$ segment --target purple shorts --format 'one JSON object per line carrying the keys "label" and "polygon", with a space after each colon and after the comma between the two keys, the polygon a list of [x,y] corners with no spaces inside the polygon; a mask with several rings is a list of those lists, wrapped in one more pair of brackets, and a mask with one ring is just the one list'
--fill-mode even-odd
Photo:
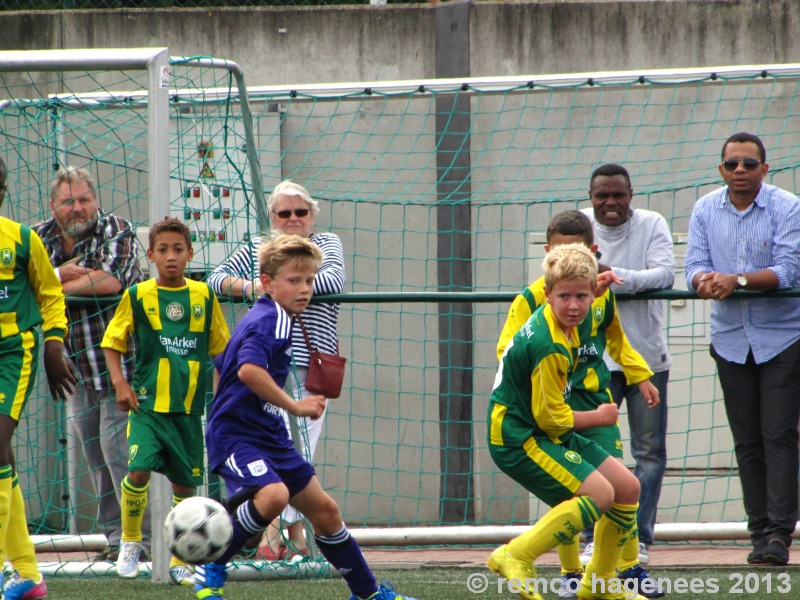
{"label": "purple shorts", "polygon": [[213,472],[221,476],[225,482],[229,500],[255,494],[258,490],[270,484],[282,482],[287,486],[290,498],[304,490],[315,473],[314,467],[299,454],[296,449],[266,442],[260,443],[252,439],[242,439],[238,442],[230,445],[228,455],[223,462],[214,468]]}

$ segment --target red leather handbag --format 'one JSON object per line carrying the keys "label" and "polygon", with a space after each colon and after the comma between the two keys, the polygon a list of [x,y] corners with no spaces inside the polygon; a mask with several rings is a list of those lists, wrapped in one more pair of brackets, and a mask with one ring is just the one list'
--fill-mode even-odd
{"label": "red leather handbag", "polygon": [[344,377],[346,358],[338,354],[330,354],[321,352],[311,344],[309,336],[300,316],[296,315],[297,322],[300,324],[310,356],[308,371],[305,382],[305,387],[309,392],[321,395],[327,398],[336,398],[340,396]]}

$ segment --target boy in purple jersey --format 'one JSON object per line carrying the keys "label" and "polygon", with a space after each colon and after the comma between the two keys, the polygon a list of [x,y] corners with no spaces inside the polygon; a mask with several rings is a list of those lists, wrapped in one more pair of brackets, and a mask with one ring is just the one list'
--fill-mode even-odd
{"label": "boy in purple jersey", "polygon": [[209,465],[226,483],[234,533],[228,549],[216,562],[197,567],[195,590],[197,599],[221,599],[226,578],[226,564],[248,539],[262,532],[290,503],[310,520],[320,552],[342,575],[351,591],[351,600],[404,600],[386,582],[378,586],[357,544],[343,523],[337,503],[321,488],[313,467],[296,451],[285,426],[280,409],[300,417],[320,418],[327,399],[315,394],[296,402],[283,389],[291,364],[291,337],[293,316],[304,311],[310,301],[316,271],[322,259],[320,248],[298,235],[280,235],[259,248],[260,279],[267,296],[260,298],[237,326],[224,352],[215,358],[215,365],[220,375],[215,401],[208,416],[206,436]]}

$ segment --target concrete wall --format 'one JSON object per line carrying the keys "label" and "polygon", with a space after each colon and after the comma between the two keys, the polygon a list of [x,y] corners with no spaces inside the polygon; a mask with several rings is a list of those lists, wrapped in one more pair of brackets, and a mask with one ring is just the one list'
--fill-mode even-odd
{"label": "concrete wall", "polygon": [[[435,12],[451,10],[454,3],[400,7],[293,8],[78,11],[20,13],[0,12],[0,50],[165,46],[176,56],[211,55],[236,61],[244,68],[249,85],[435,78]],[[473,4],[469,14],[471,76],[513,75],[740,64],[756,64],[800,61],[800,4],[794,0],[727,0],[717,1],[677,0],[669,1],[491,3]]]}

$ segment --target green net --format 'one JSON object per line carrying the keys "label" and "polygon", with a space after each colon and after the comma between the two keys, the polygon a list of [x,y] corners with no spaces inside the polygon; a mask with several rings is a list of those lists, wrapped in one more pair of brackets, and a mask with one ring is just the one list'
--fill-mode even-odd
{"label": "green net", "polygon": [[[600,163],[617,162],[628,167],[635,192],[634,205],[658,211],[668,219],[676,240],[676,287],[684,287],[682,260],[688,221],[694,201],[721,183],[716,169],[723,139],[742,129],[762,136],[768,149],[769,182],[796,191],[800,126],[797,69],[790,65],[764,69],[603,74],[591,79],[566,75],[532,80],[489,78],[471,81],[377,82],[354,86],[249,88],[256,150],[265,191],[287,177],[305,185],[321,203],[315,229],[339,234],[346,252],[347,280],[339,324],[340,348],[349,365],[342,398],[330,402],[327,422],[314,461],[325,488],[336,498],[350,527],[407,527],[522,524],[538,517],[542,508],[494,467],[486,449],[485,412],[496,368],[495,344],[511,298],[535,276],[544,230],[553,213],[587,205],[588,176]],[[10,165],[6,215],[28,224],[49,216],[47,193],[55,165],[68,164],[89,168],[98,180],[100,205],[145,229],[154,216],[148,215],[146,85],[143,73],[125,71],[1,72],[0,153]],[[228,71],[199,67],[191,61],[173,61],[170,88],[170,126],[162,139],[170,148],[170,213],[191,225],[198,251],[190,275],[202,280],[212,268],[259,230],[238,95]],[[674,359],[669,396],[668,472],[659,509],[659,523],[742,521],[743,509],[730,436],[708,348],[708,303],[670,297],[666,332]],[[80,448],[65,423],[63,409],[48,400],[42,378],[15,436],[17,461],[34,534],[96,535],[96,502]],[[226,307],[232,328],[245,309]],[[201,493],[220,494],[213,481]],[[626,464],[633,465],[625,432]]]}

